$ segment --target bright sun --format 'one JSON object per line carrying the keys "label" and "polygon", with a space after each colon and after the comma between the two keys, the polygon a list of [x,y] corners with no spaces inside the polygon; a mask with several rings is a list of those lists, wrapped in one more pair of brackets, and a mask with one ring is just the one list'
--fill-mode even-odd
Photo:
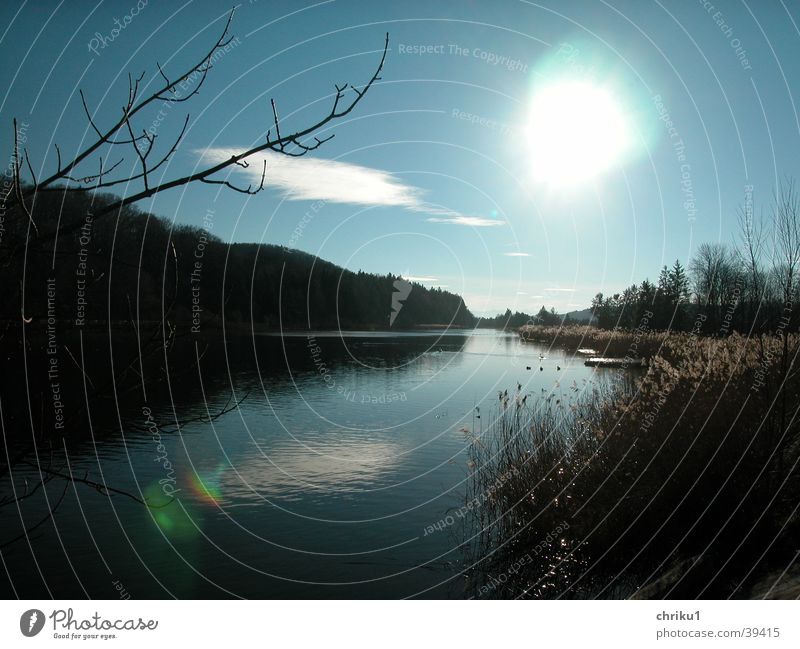
{"label": "bright sun", "polygon": [[631,148],[632,140],[623,110],[609,90],[593,83],[581,81],[566,81],[545,86],[535,94],[531,108],[528,132],[534,177],[539,181],[554,187],[573,186],[596,176],[620,161]]}

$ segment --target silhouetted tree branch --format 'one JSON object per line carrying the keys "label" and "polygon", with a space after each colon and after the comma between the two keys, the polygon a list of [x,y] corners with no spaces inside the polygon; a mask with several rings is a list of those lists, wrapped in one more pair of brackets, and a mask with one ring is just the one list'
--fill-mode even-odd
{"label": "silhouetted tree branch", "polygon": [[[140,180],[143,186],[140,190],[106,205],[92,215],[95,219],[116,211],[125,206],[168,190],[195,182],[218,184],[240,193],[255,194],[263,190],[266,177],[266,163],[258,187],[239,188],[228,181],[213,177],[233,165],[246,166],[246,158],[263,151],[269,150],[297,158],[315,150],[334,136],[321,137],[314,135],[332,122],[349,114],[361,101],[375,82],[379,80],[388,49],[389,35],[385,36],[383,52],[374,73],[362,89],[350,84],[335,85],[336,92],[329,112],[312,124],[289,134],[282,133],[275,100],[270,100],[273,125],[267,132],[264,142],[193,173],[167,180],[152,181],[152,173],[161,167],[177,150],[189,124],[189,114],[185,118],[182,128],[164,155],[150,163],[157,135],[143,130],[139,136],[133,120],[143,110],[157,102],[182,103],[197,95],[212,67],[213,56],[232,41],[229,32],[235,10],[232,10],[218,39],[200,59],[176,77],[172,79],[157,62],[158,72],[164,84],[145,98],[139,96],[144,73],[136,77],[128,75],[128,96],[120,118],[110,127],[104,130],[97,125],[84,94],[80,91],[81,102],[88,121],[97,138],[67,163],[62,161],[60,149],[56,146],[57,170],[42,180],[35,179],[26,151],[21,154],[15,139],[14,164],[14,198],[36,230],[36,224],[28,207],[38,193],[55,191],[90,192]],[[74,173],[79,166],[106,146],[113,148],[122,145],[132,146],[138,162],[139,171],[116,179],[109,176],[123,162],[123,158],[106,168],[103,156],[99,158],[99,170],[83,176]],[[81,223],[72,223],[39,237],[41,243],[75,231],[81,227]],[[198,75],[200,79],[187,95],[179,96],[175,86]],[[21,171],[24,158],[32,175],[32,183],[24,186]]]}

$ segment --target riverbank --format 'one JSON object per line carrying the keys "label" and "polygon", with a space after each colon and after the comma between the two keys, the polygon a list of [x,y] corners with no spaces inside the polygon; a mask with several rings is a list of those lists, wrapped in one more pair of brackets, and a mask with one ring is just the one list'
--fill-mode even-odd
{"label": "riverbank", "polygon": [[[467,576],[476,597],[622,597],[715,598],[751,596],[767,576],[792,566],[800,527],[795,510],[800,494],[797,471],[800,449],[797,416],[800,412],[800,384],[792,363],[800,344],[800,336],[748,338],[737,334],[720,340],[684,334],[667,334],[611,332],[575,327],[559,329],[549,344],[592,347],[608,355],[626,355],[638,341],[638,355],[649,356],[648,371],[632,383],[624,370],[604,374],[610,382],[585,387],[568,399],[545,397],[519,407],[498,405],[486,433],[472,444],[468,503],[489,492],[470,522]],[[539,340],[554,331],[527,331]]]}
{"label": "riverbank", "polygon": [[544,326],[538,325],[524,325],[517,330],[522,340],[566,349],[573,352],[583,348],[589,348],[598,351],[598,356],[609,357],[651,358],[658,353],[667,337],[691,336],[690,333],[671,333],[651,331],[645,328],[630,331],[614,330],[606,330],[587,325]]}

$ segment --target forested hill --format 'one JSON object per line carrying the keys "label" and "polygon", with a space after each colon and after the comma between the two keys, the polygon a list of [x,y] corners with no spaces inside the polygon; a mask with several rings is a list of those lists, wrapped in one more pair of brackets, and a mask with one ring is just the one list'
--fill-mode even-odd
{"label": "forested hill", "polygon": [[[41,323],[49,317],[75,325],[111,321],[161,320],[163,312],[170,323],[208,330],[225,323],[251,323],[262,329],[301,328],[389,329],[393,311],[392,330],[429,324],[474,325],[475,319],[458,295],[405,281],[395,276],[353,272],[303,252],[271,244],[227,244],[208,231],[214,229],[210,221],[205,229],[182,225],[173,227],[166,219],[150,215],[129,206],[116,213],[93,221],[90,215],[101,204],[115,199],[111,196],[92,197],[78,193],[54,193],[38,198],[33,214],[38,230],[25,254],[12,250],[13,242],[24,242],[27,218],[7,218],[2,250],[5,280],[0,288],[0,314],[3,319],[19,320],[21,314]],[[50,269],[54,246],[46,239],[56,226],[61,231],[55,257],[55,269]],[[21,301],[21,286],[25,290],[24,310]]]}

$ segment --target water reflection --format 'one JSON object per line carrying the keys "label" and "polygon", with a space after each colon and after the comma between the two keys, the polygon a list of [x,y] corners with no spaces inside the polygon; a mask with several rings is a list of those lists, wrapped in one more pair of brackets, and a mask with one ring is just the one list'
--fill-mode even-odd
{"label": "water reflection", "polygon": [[371,485],[380,484],[398,462],[401,446],[390,441],[353,438],[342,438],[325,442],[320,440],[268,449],[266,439],[258,440],[257,453],[236,463],[236,467],[222,473],[218,482],[220,493],[227,500],[242,504],[278,498],[282,502],[301,499],[313,492],[322,493],[332,497],[342,494],[368,492]]}
{"label": "water reflection", "polygon": [[[60,596],[108,596],[106,577],[97,573],[98,552],[119,573],[132,597],[212,597],[238,595],[253,597],[345,597],[460,596],[449,584],[458,578],[458,553],[452,532],[426,535],[424,531],[463,501],[469,435],[481,433],[476,408],[488,413],[500,390],[559,396],[574,385],[587,390],[594,373],[563,352],[521,344],[515,336],[488,332],[318,333],[234,338],[208,348],[195,373],[178,372],[190,366],[197,353],[193,345],[171,351],[170,366],[176,375],[167,388],[149,391],[148,406],[157,420],[198,419],[162,437],[163,449],[158,451],[151,437],[141,430],[141,403],[121,402],[122,430],[96,425],[93,439],[70,438],[67,444],[73,471],[108,476],[115,486],[151,496],[165,476],[160,456],[168,458],[177,475],[175,502],[157,510],[79,490],[68,495],[58,518],[58,529],[42,528],[31,549],[17,546],[10,568],[24,584],[23,567],[35,557],[48,575],[57,575]],[[199,420],[227,404],[233,390],[236,399],[250,394],[240,406],[211,423]],[[62,543],[81,580],[64,569],[58,551]],[[28,597],[47,593],[31,581]],[[109,404],[112,424],[117,414],[115,404]],[[329,584],[324,592],[309,584]],[[357,562],[343,557],[365,555]]]}

